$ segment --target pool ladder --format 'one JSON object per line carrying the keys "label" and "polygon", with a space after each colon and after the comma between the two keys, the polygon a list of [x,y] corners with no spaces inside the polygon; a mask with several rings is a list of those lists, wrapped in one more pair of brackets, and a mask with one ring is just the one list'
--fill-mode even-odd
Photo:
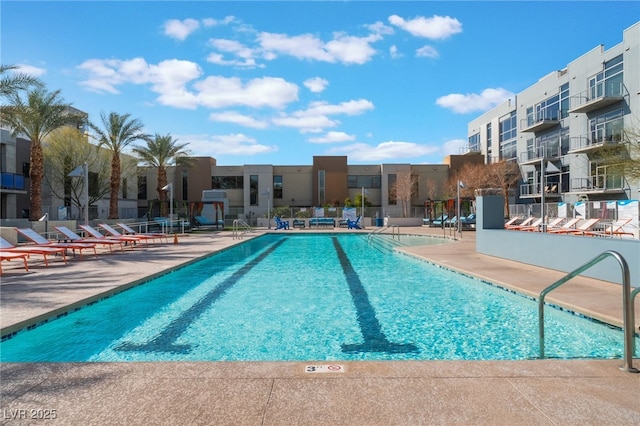
{"label": "pool ladder", "polygon": [[[240,239],[242,238],[242,234],[251,232],[251,228],[244,220],[240,219],[234,219],[232,228],[233,234],[232,232],[233,238],[234,239]],[[241,234],[240,231],[242,228],[243,232]]]}
{"label": "pool ladder", "polygon": [[640,288],[636,288],[631,292],[629,267],[627,262],[618,252],[612,251],[605,251],[588,262],[547,287],[540,294],[538,303],[539,321],[539,352],[540,358],[544,358],[545,347],[544,342],[544,300],[546,295],[566,282],[610,256],[617,260],[621,267],[622,272],[623,310],[624,359],[624,364],[620,366],[620,370],[633,373],[637,373],[640,371],[632,366],[632,361],[635,348],[634,336],[635,328],[634,299],[640,291]]}

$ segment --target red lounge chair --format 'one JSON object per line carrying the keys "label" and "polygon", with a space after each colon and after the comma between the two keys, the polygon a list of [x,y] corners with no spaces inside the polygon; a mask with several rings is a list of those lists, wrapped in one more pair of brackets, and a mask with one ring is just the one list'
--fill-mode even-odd
{"label": "red lounge chair", "polygon": [[97,238],[84,238],[74,232],[68,228],[64,226],[54,226],[55,229],[63,235],[65,239],[75,243],[83,243],[81,242],[99,244],[108,246],[110,251],[112,251],[112,245],[119,245],[121,250],[124,250],[124,242],[119,240],[112,240],[104,238],[99,239]]}
{"label": "red lounge chair", "polygon": [[37,247],[49,247],[62,248],[72,250],[75,256],[75,251],[78,250],[81,258],[82,258],[82,250],[88,249],[94,251],[94,256],[97,257],[97,252],[94,243],[58,243],[49,241],[34,230],[30,228],[16,228],[17,232],[34,243]]}
{"label": "red lounge chair", "polygon": [[111,236],[107,237],[102,234],[94,228],[88,225],[80,225],[80,228],[92,237],[97,239],[106,240],[112,240],[121,241],[126,243],[130,243],[132,249],[134,248],[134,244],[135,244],[141,240],[137,237],[127,236],[115,237]]}
{"label": "red lounge chair", "polygon": [[[0,261],[6,260],[9,261],[13,259],[22,258],[24,265],[25,270],[28,272],[28,268],[27,259],[30,255],[27,253],[22,253],[6,251],[0,251]],[[2,269],[0,264],[0,276],[2,273]]]}
{"label": "red lounge chair", "polygon": [[[101,224],[97,225],[99,226],[103,229],[108,233],[110,237],[115,238],[119,238],[127,236],[122,234],[118,231],[109,225],[107,224]],[[132,235],[128,235],[128,237],[138,239],[138,241],[143,241],[147,244],[150,239],[152,240],[156,238],[152,236]]]}
{"label": "red lounge chair", "polygon": [[631,218],[625,219],[616,221],[611,224],[605,226],[605,229],[601,231],[585,231],[582,235],[595,236],[607,236],[611,237],[618,236],[622,237],[624,235],[636,236],[633,232],[629,232],[624,230],[624,226],[631,222]]}
{"label": "red lounge chair", "polygon": [[162,233],[141,233],[136,231],[127,225],[123,223],[118,223],[118,227],[119,225],[125,233],[125,235],[135,236],[141,236],[152,237],[153,239],[158,238],[162,242],[163,237],[167,243],[169,242],[168,238],[168,234]]}
{"label": "red lounge chair", "polygon": [[0,249],[4,252],[10,252],[32,254],[39,254],[43,255],[45,266],[48,266],[48,261],[47,256],[51,254],[61,254],[65,264],[67,263],[66,254],[66,249],[64,248],[51,247],[33,246],[15,246],[5,239],[0,236]]}

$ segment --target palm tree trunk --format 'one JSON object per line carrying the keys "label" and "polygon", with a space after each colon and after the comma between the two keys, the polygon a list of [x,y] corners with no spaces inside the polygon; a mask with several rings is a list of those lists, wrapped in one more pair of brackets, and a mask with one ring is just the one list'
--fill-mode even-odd
{"label": "palm tree trunk", "polygon": [[37,221],[42,215],[42,208],[41,189],[44,172],[43,165],[43,156],[42,147],[39,141],[36,140],[31,142],[30,157],[30,167],[29,171],[30,183],[30,221]]}
{"label": "palm tree trunk", "polygon": [[167,195],[167,191],[162,190],[163,187],[167,185],[167,173],[165,167],[159,167],[157,173],[157,181],[158,183],[157,188],[159,199],[161,203],[160,205],[161,211],[160,213],[162,217],[167,217],[168,204],[166,202],[168,198]]}
{"label": "palm tree trunk", "polygon": [[120,159],[118,154],[114,154],[112,157],[112,166],[110,182],[111,192],[110,192],[109,219],[116,219],[119,217],[118,206],[119,193],[120,181],[121,170],[120,165]]}

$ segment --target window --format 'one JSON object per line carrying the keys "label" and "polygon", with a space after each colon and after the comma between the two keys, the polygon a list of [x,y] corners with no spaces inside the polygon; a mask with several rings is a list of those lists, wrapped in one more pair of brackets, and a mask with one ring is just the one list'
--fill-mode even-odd
{"label": "window", "polygon": [[258,175],[250,175],[249,193],[250,199],[250,205],[255,206],[259,205],[258,204],[258,194],[259,196],[258,187]]}
{"label": "window", "polygon": [[623,56],[620,55],[606,62],[604,66],[604,70],[589,79],[589,83],[590,99],[606,96],[623,96]]}
{"label": "window", "polygon": [[98,173],[93,172],[89,172],[88,175],[89,190],[89,194],[91,198],[96,198],[98,195],[99,184]]}
{"label": "window", "polygon": [[323,206],[325,202],[325,170],[319,170],[318,173],[318,205]]}
{"label": "window", "polygon": [[181,173],[182,194],[182,200],[187,201],[188,199],[188,172],[184,169]]}
{"label": "window", "polygon": [[276,199],[282,199],[283,197],[283,177],[280,175],[274,175],[273,178],[273,198]]}
{"label": "window", "polygon": [[212,176],[212,189],[243,189],[243,176]]}
{"label": "window", "polygon": [[622,109],[617,109],[596,117],[589,121],[591,140],[593,143],[612,142],[618,142],[622,141],[622,134],[624,125],[623,116],[624,114]]}
{"label": "window", "polygon": [[126,199],[128,194],[128,190],[127,186],[128,182],[127,178],[123,178],[122,183],[122,198],[125,199]]}
{"label": "window", "polygon": [[147,177],[145,176],[139,176],[138,179],[138,198],[139,200],[143,200],[147,199]]}
{"label": "window", "polygon": [[486,129],[487,142],[486,163],[490,163],[491,162],[492,150],[492,124],[488,122]]}
{"label": "window", "polygon": [[348,188],[363,188],[361,187],[370,188],[381,188],[381,177],[378,175],[349,175],[347,178]]}
{"label": "window", "polygon": [[395,205],[397,204],[396,191],[396,182],[397,178],[396,174],[389,174],[388,177],[388,204],[391,205]]}
{"label": "window", "polygon": [[468,150],[471,152],[479,152],[480,150],[480,133],[478,133],[473,135],[468,138]]}
{"label": "window", "polygon": [[517,115],[515,111],[508,116],[500,120],[499,124],[500,142],[500,159],[505,160],[512,159],[517,157],[516,147],[517,127]]}

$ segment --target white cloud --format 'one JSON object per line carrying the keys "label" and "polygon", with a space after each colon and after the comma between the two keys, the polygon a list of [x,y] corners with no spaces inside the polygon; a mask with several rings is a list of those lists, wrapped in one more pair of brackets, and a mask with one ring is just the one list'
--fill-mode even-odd
{"label": "white cloud", "polygon": [[312,143],[319,143],[323,144],[328,143],[336,143],[348,141],[352,141],[356,139],[356,136],[342,132],[331,131],[321,137],[309,138],[308,141]]}
{"label": "white cloud", "polygon": [[235,40],[223,39],[211,39],[209,42],[210,45],[219,51],[233,55],[239,59],[235,59],[229,60],[225,59],[223,55],[217,52],[213,52],[208,56],[207,61],[219,65],[230,65],[248,68],[257,67],[255,58],[256,52],[252,49]]}
{"label": "white cloud", "polygon": [[288,55],[300,59],[334,63],[339,62],[347,64],[362,64],[368,62],[377,52],[371,47],[371,43],[380,40],[381,36],[373,34],[366,37],[349,36],[342,33],[335,33],[333,39],[325,43],[320,39],[310,34],[291,36],[284,34],[262,32],[257,36],[265,59],[273,59],[279,55]]}
{"label": "white cloud", "polygon": [[333,148],[327,151],[329,155],[347,155],[350,160],[361,161],[383,161],[413,158],[438,152],[437,147],[409,142],[387,141],[374,146],[362,143],[358,143],[346,146]]}
{"label": "white cloud", "polygon": [[176,19],[172,19],[165,22],[163,27],[164,29],[164,34],[168,36],[176,39],[182,41],[186,39],[191,33],[198,29],[200,24],[197,20],[193,19],[188,19],[180,20]]}
{"label": "white cloud", "polygon": [[197,82],[194,86],[200,92],[197,96],[199,104],[213,108],[221,108],[241,105],[255,108],[266,107],[282,109],[289,103],[298,100],[298,86],[281,78],[269,77],[257,78],[244,83],[237,77],[230,78],[218,76],[209,76],[205,80]]}
{"label": "white cloud", "polygon": [[271,146],[260,144],[253,138],[243,134],[239,133],[238,134],[216,135],[206,135],[202,134],[196,135],[176,135],[177,139],[189,143],[189,148],[194,156],[210,156],[215,158],[224,155],[250,156],[278,151],[278,146]]}
{"label": "white cloud", "polygon": [[235,111],[227,111],[220,113],[212,113],[209,117],[212,121],[232,123],[247,127],[263,129],[269,127],[267,122],[258,120],[252,117],[247,115],[241,114]]}
{"label": "white cloud", "polygon": [[311,92],[315,93],[319,93],[325,90],[329,83],[327,80],[319,77],[315,77],[305,80],[303,83],[304,86],[308,88]]}
{"label": "white cloud", "polygon": [[416,55],[417,57],[421,57],[438,58],[439,54],[437,50],[430,46],[426,45],[416,50]]}
{"label": "white cloud", "polygon": [[504,102],[510,98],[514,98],[515,94],[502,88],[490,88],[482,91],[481,94],[470,93],[462,95],[456,93],[440,97],[436,100],[436,104],[442,107],[452,110],[453,112],[462,114],[471,112],[486,111]]}
{"label": "white cloud", "polygon": [[330,115],[358,115],[374,108],[373,104],[369,101],[361,99],[351,101],[343,102],[339,104],[330,104],[324,101],[312,102],[307,109],[296,111],[290,114],[282,114],[272,120],[273,123],[280,126],[297,128],[303,133],[318,133],[323,131],[323,129],[334,127],[340,124],[338,120],[329,118]]}
{"label": "white cloud", "polygon": [[399,58],[403,56],[401,53],[400,54],[396,45],[392,45],[389,49],[389,53],[391,57],[392,58],[394,59]]}
{"label": "white cloud", "polygon": [[367,25],[366,28],[371,32],[375,34],[382,35],[389,35],[394,34],[394,30],[393,27],[388,26],[382,22],[378,21],[373,24]]}
{"label": "white cloud", "polygon": [[16,69],[10,71],[16,73],[21,73],[26,74],[33,77],[39,77],[46,74],[47,70],[44,68],[37,67],[25,64],[16,64]]}
{"label": "white cloud", "polygon": [[462,32],[462,25],[457,19],[446,16],[444,17],[436,15],[430,18],[418,17],[408,20],[397,15],[393,15],[388,18],[390,23],[406,31],[415,36],[434,40],[445,39],[454,34]]}
{"label": "white cloud", "polygon": [[441,152],[443,156],[452,155],[460,155],[462,151],[461,149],[468,147],[468,141],[461,139],[455,139],[445,142],[441,147]]}

